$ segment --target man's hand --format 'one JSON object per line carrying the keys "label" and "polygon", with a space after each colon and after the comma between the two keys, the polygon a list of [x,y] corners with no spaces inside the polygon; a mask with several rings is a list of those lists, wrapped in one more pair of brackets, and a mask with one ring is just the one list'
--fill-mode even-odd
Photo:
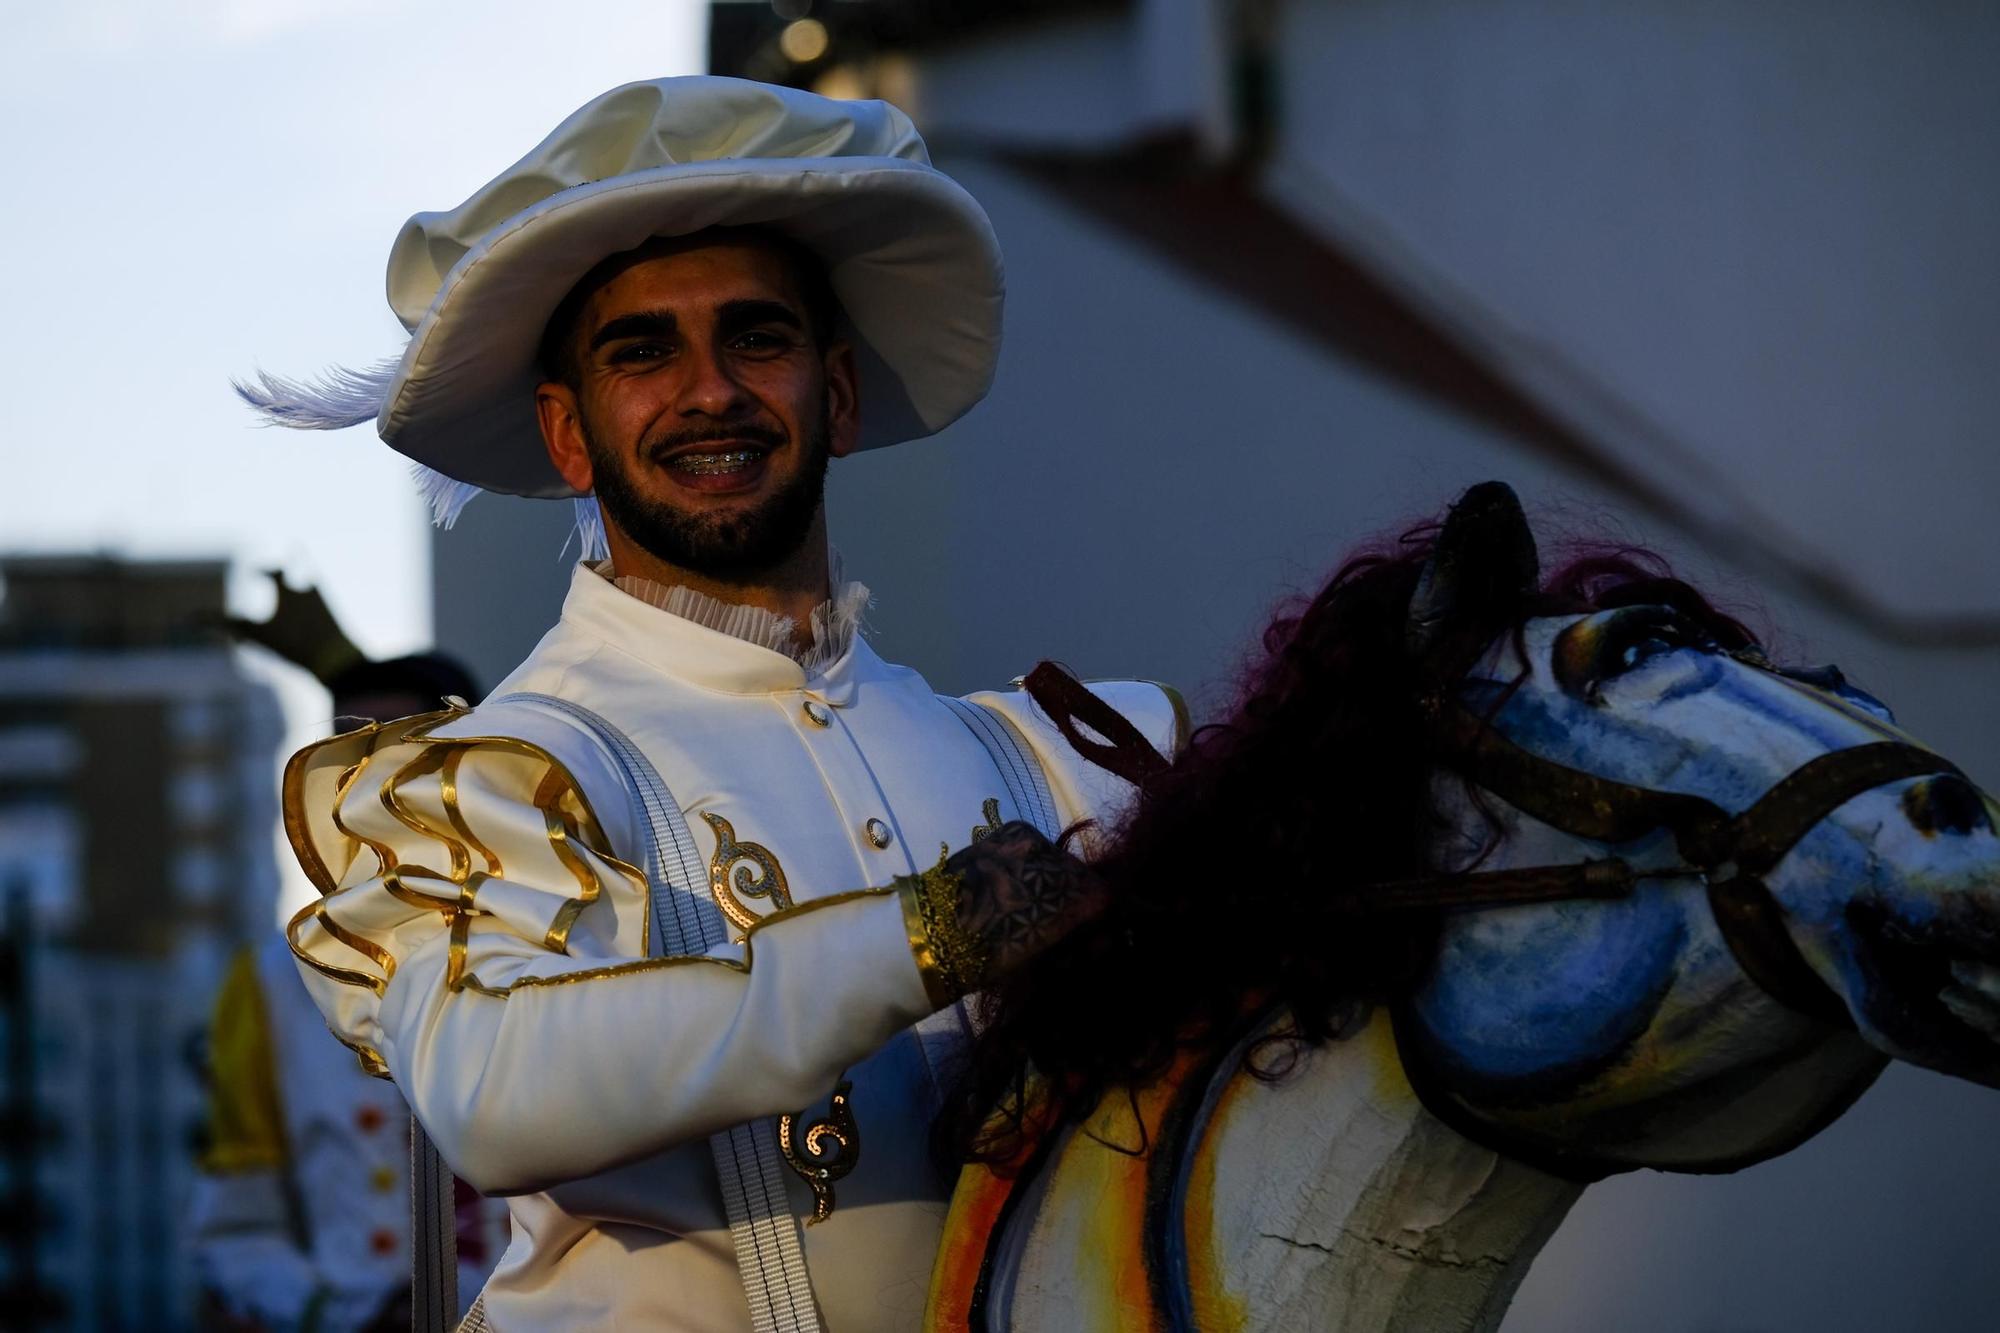
{"label": "man's hand", "polygon": [[963,978],[970,988],[978,989],[1009,973],[1105,909],[1109,898],[1104,884],[1086,863],[1062,850],[1027,823],[1011,822],[945,860],[944,870],[958,877],[961,885],[955,913],[958,928],[974,943],[983,965],[976,976]]}

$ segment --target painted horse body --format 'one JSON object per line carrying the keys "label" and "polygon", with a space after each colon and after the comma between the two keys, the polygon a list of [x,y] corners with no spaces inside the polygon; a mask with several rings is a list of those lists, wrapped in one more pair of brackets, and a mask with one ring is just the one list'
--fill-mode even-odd
{"label": "painted horse body", "polygon": [[1585,1187],[1500,1154],[1450,1129],[1423,1107],[1403,1072],[1387,1014],[1377,1010],[1342,1039],[1301,1054],[1297,1069],[1275,1084],[1245,1074],[1238,1047],[1220,1061],[1192,1059],[1130,1098],[1109,1097],[1083,1125],[1064,1129],[1015,1175],[970,1168],[955,1196],[933,1289],[930,1326],[940,1329],[1175,1330],[1465,1330],[1495,1328],[1531,1261]]}
{"label": "painted horse body", "polygon": [[[1489,723],[1494,744],[1531,759],[1507,800],[1478,785],[1479,765],[1436,775],[1437,806],[1448,822],[1431,850],[1439,884],[1594,885],[1445,915],[1433,961],[1411,992],[1363,1007],[1334,1039],[1302,1050],[1282,1078],[1253,1077],[1257,1036],[1284,1022],[1283,1013],[1252,1014],[1235,1040],[1192,1048],[1153,1084],[1107,1096],[1086,1119],[1024,1144],[1016,1161],[964,1171],[931,1294],[935,1329],[1465,1331],[1496,1328],[1530,1263],[1590,1179],[1640,1166],[1686,1171],[1730,1170],[1789,1150],[1840,1114],[1893,1056],[2000,1086],[2000,853],[1994,806],[1945,761],[1915,750],[1878,705],[1830,675],[1786,676],[1748,652],[1726,653],[1670,606],[1622,606],[1587,614],[1537,618],[1496,642],[1454,703]],[[1626,793],[1675,793],[1740,824],[1770,815],[1788,830],[1748,875],[1757,836],[1701,856],[1702,819],[1594,840]],[[1890,767],[1825,784],[1817,804],[1787,800],[1816,773],[1880,751]],[[1761,930],[1744,928],[1720,887],[1750,883],[1765,916]]]}

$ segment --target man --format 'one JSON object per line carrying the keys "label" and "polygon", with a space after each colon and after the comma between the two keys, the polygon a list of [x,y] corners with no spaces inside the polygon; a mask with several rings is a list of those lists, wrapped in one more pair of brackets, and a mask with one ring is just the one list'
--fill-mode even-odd
{"label": "man", "polygon": [[[374,416],[383,439],[430,468],[440,515],[478,489],[596,498],[610,559],[578,567],[559,623],[486,704],[362,730],[301,753],[288,769],[285,806],[296,849],[325,896],[293,923],[293,945],[335,1034],[397,1082],[455,1170],[482,1191],[511,1194],[515,1238],[481,1299],[487,1327],[892,1330],[916,1325],[948,1192],[925,1151],[941,1066],[962,1029],[956,1000],[1046,947],[1100,906],[1093,878],[1044,836],[1104,811],[1123,789],[1079,759],[1021,694],[939,700],[913,671],[883,663],[855,632],[867,589],[841,580],[827,544],[821,489],[827,460],[933,433],[970,408],[990,384],[1000,328],[1000,256],[982,210],[929,162],[908,118],[882,103],[844,103],[737,80],[694,78],[628,85],[585,105],[525,159],[455,209],[413,217],[391,253],[390,299],[414,337],[395,372],[315,390],[268,380],[247,395],[280,421],[328,427]],[[1157,686],[1096,686],[1164,749],[1178,710]]]}
{"label": "man", "polygon": [[[359,1072],[351,1055],[329,1036],[283,938],[274,935],[238,951],[216,996],[208,1037],[209,1115],[199,1172],[190,1205],[189,1240],[205,1300],[204,1327],[325,1333],[408,1328],[411,1261],[408,1112],[394,1088]],[[434,707],[445,696],[477,697],[471,678],[456,662],[435,652],[371,661],[346,637],[316,589],[293,589],[275,571],[276,609],[268,621],[227,620],[228,630],[312,672],[331,693],[336,719],[386,721]],[[455,1221],[460,1290],[470,1295],[491,1268],[506,1239],[505,1207],[461,1187]]]}

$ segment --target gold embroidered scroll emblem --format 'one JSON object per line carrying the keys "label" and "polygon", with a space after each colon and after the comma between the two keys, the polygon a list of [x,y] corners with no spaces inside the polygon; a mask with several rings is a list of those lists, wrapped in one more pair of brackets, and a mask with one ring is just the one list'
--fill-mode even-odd
{"label": "gold embroidered scroll emblem", "polygon": [[774,856],[762,845],[752,842],[737,842],[730,822],[718,815],[703,811],[702,816],[717,836],[717,845],[709,864],[711,894],[718,907],[738,930],[747,932],[761,916],[744,899],[768,898],[773,912],[793,907],[785,874]]}
{"label": "gold embroidered scroll emblem", "polygon": [[998,832],[1002,824],[998,798],[990,797],[985,799],[982,806],[982,816],[985,822],[974,827],[971,832],[971,842],[975,843],[980,842]]}
{"label": "gold embroidered scroll emblem", "polygon": [[842,1079],[831,1095],[827,1117],[807,1122],[800,1133],[798,1123],[805,1113],[781,1115],[778,1119],[779,1146],[785,1161],[812,1189],[815,1201],[813,1214],[805,1224],[810,1226],[827,1219],[835,1208],[834,1182],[849,1174],[859,1160],[860,1146],[858,1126],[848,1102],[852,1082]]}

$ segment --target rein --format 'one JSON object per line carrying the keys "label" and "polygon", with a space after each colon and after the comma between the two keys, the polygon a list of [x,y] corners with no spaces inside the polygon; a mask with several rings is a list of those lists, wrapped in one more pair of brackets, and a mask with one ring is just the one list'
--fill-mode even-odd
{"label": "rein", "polygon": [[1444,910],[1628,896],[1642,879],[1690,876],[1703,879],[1713,919],[1744,973],[1773,999],[1806,1016],[1850,1029],[1854,1023],[1843,1001],[1807,963],[1784,923],[1784,911],[1764,879],[1803,837],[1846,801],[1900,779],[1962,772],[1938,754],[1903,741],[1870,743],[1817,756],[1778,781],[1747,809],[1733,817],[1706,798],[1628,784],[1556,763],[1518,746],[1485,720],[1459,708],[1446,724],[1447,763],[1465,779],[1546,825],[1588,841],[1619,844],[1665,829],[1674,838],[1681,864],[1640,871],[1622,857],[1373,883],[1353,891],[1360,914],[1416,910]]}

